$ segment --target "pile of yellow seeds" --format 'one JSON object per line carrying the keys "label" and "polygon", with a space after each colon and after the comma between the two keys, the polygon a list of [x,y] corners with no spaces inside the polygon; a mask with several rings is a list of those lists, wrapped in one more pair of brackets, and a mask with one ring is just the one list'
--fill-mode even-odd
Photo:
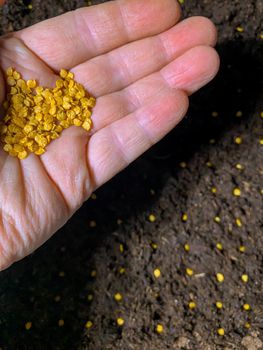
{"label": "pile of yellow seeds", "polygon": [[56,87],[51,89],[38,86],[36,80],[30,80],[26,81],[22,79],[20,74],[12,68],[7,68],[7,83],[10,88],[4,106],[6,113],[0,124],[0,133],[4,150],[12,156],[24,159],[31,153],[38,155],[43,154],[46,150],[47,145],[54,139],[58,138],[61,134],[63,130],[73,125],[80,126],[89,132],[92,123],[91,120],[92,109],[95,105],[95,98],[90,96],[81,84],[77,83],[74,79],[74,74],[63,69],[60,72],[60,78],[56,82]]}

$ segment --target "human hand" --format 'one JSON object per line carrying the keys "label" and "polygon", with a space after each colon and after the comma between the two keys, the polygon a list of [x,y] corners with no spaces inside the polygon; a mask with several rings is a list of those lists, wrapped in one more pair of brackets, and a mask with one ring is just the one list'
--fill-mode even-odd
{"label": "human hand", "polygon": [[[42,156],[31,155],[23,161],[11,157],[0,148],[0,190],[0,269],[5,269],[11,264],[32,252],[58,230],[92,193],[96,189],[120,171],[170,131],[185,115],[188,105],[188,96],[210,81],[218,71],[219,61],[217,54],[210,46],[214,46],[216,39],[216,30],[209,20],[199,17],[191,18],[178,23],[180,11],[175,0],[116,0],[116,1],[77,10],[43,22],[21,31],[3,36],[0,41],[0,66],[4,70],[11,66],[21,73],[25,79],[37,79],[41,85],[51,87],[57,78],[57,74],[61,68],[70,69],[75,75],[75,79],[86,87],[98,100],[93,113],[93,128],[89,136],[83,129],[74,126],[64,131],[61,137],[53,141]],[[0,98],[2,103],[6,92],[1,89]],[[3,76],[0,76],[0,87],[4,86]]]}

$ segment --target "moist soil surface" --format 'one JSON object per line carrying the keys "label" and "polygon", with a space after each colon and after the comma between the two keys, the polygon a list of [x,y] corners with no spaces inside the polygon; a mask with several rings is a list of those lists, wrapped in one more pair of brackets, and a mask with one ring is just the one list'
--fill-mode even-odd
{"label": "moist soil surface", "polygon": [[[263,42],[262,33],[263,4],[261,0],[238,1],[234,0],[184,0],[182,16],[201,15],[212,18],[219,31],[218,49],[221,59],[221,69],[215,80],[190,98],[190,108],[184,121],[162,141],[102,188],[84,205],[59,232],[33,254],[0,274],[0,349],[130,349],[134,350],[193,349],[207,350],[220,349],[263,349],[263,202],[263,164],[262,149],[263,127],[262,82]],[[9,1],[1,11],[1,32],[5,33],[25,27],[45,19],[85,5],[85,1],[47,1]],[[220,284],[215,277],[218,272],[224,274],[224,281]],[[241,196],[233,196],[233,188],[241,189]],[[157,279],[152,272],[158,268],[162,275]],[[217,335],[218,328],[224,328],[225,336]],[[124,320],[123,327],[116,324],[117,317]],[[163,326],[163,333],[155,332],[158,324]],[[114,299],[116,292],[122,295],[121,302]],[[248,274],[248,282],[242,282],[241,275]],[[216,301],[222,301],[222,309],[216,309]],[[195,301],[196,308],[189,308],[189,301]],[[250,310],[243,310],[244,303],[250,304]],[[194,275],[187,275],[186,268],[192,269]],[[90,328],[85,327],[87,321],[93,322]],[[31,329],[26,329],[26,323],[31,321]],[[187,213],[187,221],[182,220],[183,213]],[[156,220],[148,219],[151,213]]]}

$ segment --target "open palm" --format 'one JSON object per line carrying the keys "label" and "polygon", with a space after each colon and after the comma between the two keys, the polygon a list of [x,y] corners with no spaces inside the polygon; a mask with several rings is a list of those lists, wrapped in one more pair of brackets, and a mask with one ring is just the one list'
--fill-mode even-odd
{"label": "open palm", "polygon": [[[70,69],[75,75],[75,79],[86,87],[98,99],[93,115],[93,128],[90,136],[82,128],[72,127],[64,131],[61,137],[50,144],[46,153],[39,157],[32,154],[22,161],[9,156],[0,148],[0,269],[4,269],[14,262],[22,258],[37,248],[65,223],[98,186],[102,185],[170,131],[185,115],[188,105],[188,96],[212,79],[217,71],[219,63],[218,56],[212,48],[216,40],[215,27],[206,18],[196,17],[178,23],[180,12],[175,0],[118,0],[104,4],[77,10],[1,38],[0,45],[0,63],[3,70],[12,65],[26,79],[37,79],[41,85],[52,87],[61,68]],[[2,75],[0,97],[2,102],[5,94]]]}

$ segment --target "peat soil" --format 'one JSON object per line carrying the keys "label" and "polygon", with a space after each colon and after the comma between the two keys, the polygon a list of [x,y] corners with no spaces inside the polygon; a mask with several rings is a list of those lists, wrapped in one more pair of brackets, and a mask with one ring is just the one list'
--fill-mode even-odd
{"label": "peat soil", "polygon": [[[184,0],[182,16],[201,15],[212,18],[219,31],[218,49],[221,59],[221,69],[216,79],[190,99],[190,108],[184,121],[162,141],[97,192],[50,241],[29,257],[0,274],[0,349],[88,349],[95,350],[114,349],[129,350],[198,349],[202,350],[225,349],[263,349],[263,159],[262,155],[263,123],[262,65],[263,59],[263,4],[261,0],[238,1],[234,0]],[[13,31],[86,4],[83,0],[9,1],[0,12],[0,33]],[[215,277],[218,272],[224,274],[224,281],[220,284]],[[241,196],[233,196],[233,188],[241,189]],[[152,272],[158,268],[162,275],[157,279]],[[117,317],[124,320],[123,326],[116,326]],[[122,295],[122,301],[116,301],[114,296],[117,292]],[[217,335],[218,328],[224,328],[225,336]],[[158,324],[163,326],[163,333],[155,332]],[[195,301],[196,308],[189,309],[189,301]],[[223,303],[222,309],[215,308],[217,300]],[[248,274],[248,282],[242,282],[242,274]],[[193,270],[193,276],[186,275],[187,267]],[[245,303],[250,304],[250,311],[242,309]],[[93,322],[90,328],[85,327],[87,321]],[[26,322],[31,322],[31,329],[26,329]],[[187,221],[182,220],[183,213],[187,213]],[[156,220],[148,220],[151,213]]]}

